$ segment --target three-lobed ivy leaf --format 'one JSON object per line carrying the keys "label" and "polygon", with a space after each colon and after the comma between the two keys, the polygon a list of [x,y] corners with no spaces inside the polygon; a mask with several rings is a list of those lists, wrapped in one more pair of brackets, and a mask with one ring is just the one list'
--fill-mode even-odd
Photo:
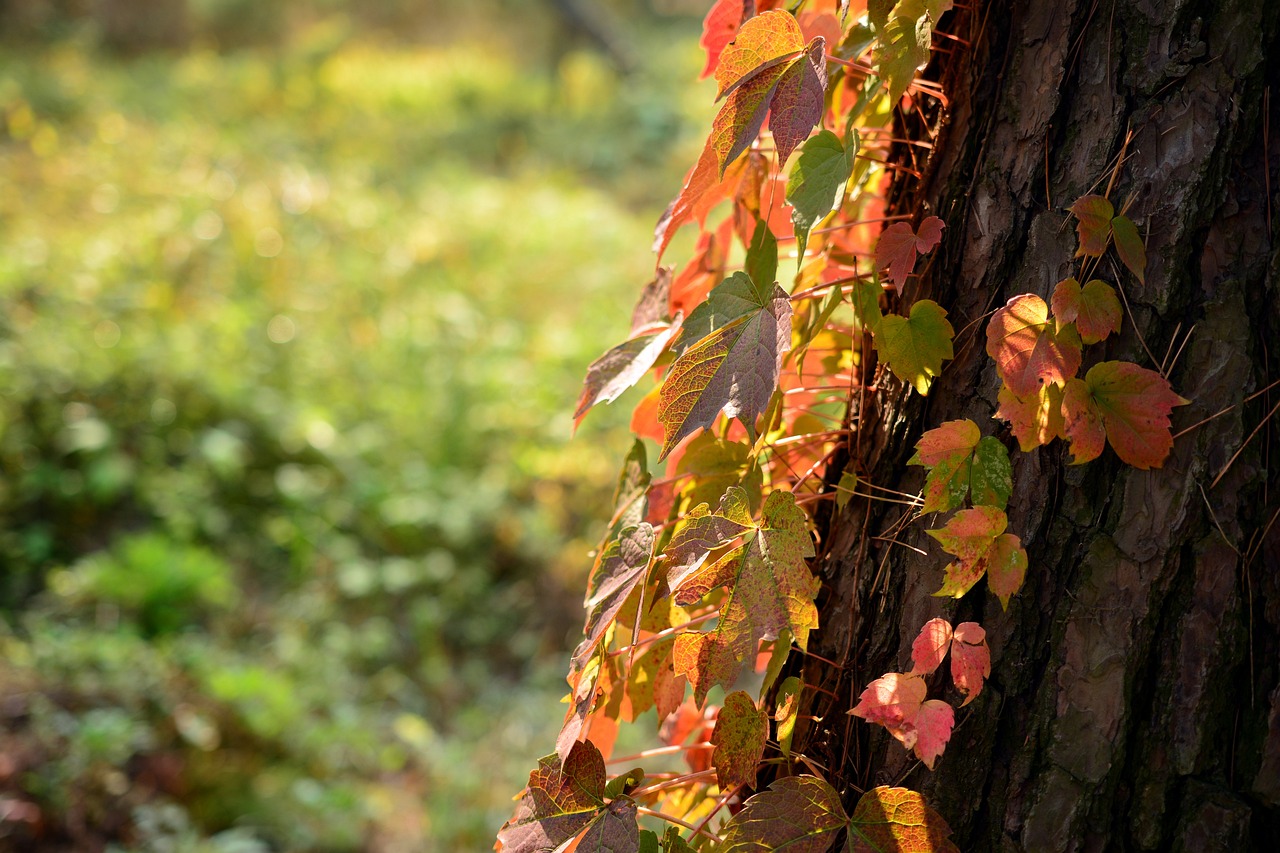
{"label": "three-lobed ivy leaf", "polygon": [[531,772],[526,790],[513,817],[504,824],[498,835],[499,849],[505,853],[551,853],[581,834],[588,849],[633,853],[639,849],[639,834],[636,805],[629,797],[620,797],[606,803],[606,779],[604,759],[598,749],[589,740],[576,742],[563,762],[554,754],[540,759],[538,768]]}
{"label": "three-lobed ivy leaf", "polygon": [[1021,294],[1010,299],[1006,305],[996,311],[988,325],[986,351],[995,361],[999,375],[1016,397],[1025,399],[1038,392],[1044,383],[1063,385],[1079,370],[1082,355],[1079,339],[1072,326],[1055,329],[1044,300],[1034,294]]}
{"label": "three-lobed ivy leaf", "polygon": [[722,853],[764,853],[783,849],[789,853],[824,853],[831,849],[838,833],[845,832],[848,839],[843,849],[847,853],[958,853],[958,848],[948,839],[951,831],[944,820],[925,803],[922,795],[904,788],[876,787],[863,794],[851,816],[844,810],[839,793],[827,782],[816,776],[787,776],[774,781],[768,789],[752,796],[722,828]]}
{"label": "three-lobed ivy leaf", "polygon": [[1074,465],[1093,460],[1101,453],[1105,437],[1122,461],[1142,470],[1161,467],[1172,448],[1169,417],[1173,408],[1190,402],[1173,392],[1167,380],[1158,373],[1129,362],[1109,361],[1092,366],[1083,380],[1073,379],[1065,388],[1062,404],[1066,436],[1070,440]]}
{"label": "three-lobed ivy leaf", "polygon": [[738,785],[755,786],[758,767],[763,756],[768,734],[768,718],[763,709],[758,708],[745,691],[736,691],[726,696],[716,721],[711,740],[715,746],[712,759],[720,789],[727,790]]}
{"label": "three-lobed ivy leaf", "polygon": [[1083,344],[1093,344],[1104,340],[1111,334],[1119,331],[1122,317],[1121,304],[1114,288],[1099,279],[1090,280],[1082,287],[1074,277],[1062,281],[1056,286],[1050,302],[1054,317],[1061,323],[1074,323]]}
{"label": "three-lobed ivy leaf", "polygon": [[956,513],[943,528],[926,532],[938,541],[946,552],[956,557],[957,561],[946,568],[943,587],[934,595],[959,598],[969,591],[985,573],[988,577],[989,585],[1006,609],[1010,596],[1019,589],[1025,576],[1027,557],[1018,537],[1004,532],[1007,527],[1007,517],[1002,509],[989,506],[977,506]]}
{"label": "three-lobed ivy leaf", "polygon": [[922,395],[927,394],[933,378],[940,375],[942,362],[954,357],[952,342],[954,330],[946,318],[946,311],[933,300],[921,300],[912,305],[909,317],[893,314],[883,316],[874,329],[876,351],[897,377],[914,387]]}
{"label": "three-lobed ivy leaf", "polygon": [[923,513],[948,511],[961,505],[967,494],[971,494],[974,505],[988,505],[1005,508],[1012,489],[1012,473],[1007,451],[997,438],[982,437],[976,424],[966,419],[950,421],[924,434],[916,445],[917,451],[907,463],[925,466],[928,470],[925,483]]}
{"label": "three-lobed ivy leaf", "polygon": [[764,412],[776,388],[784,354],[791,346],[791,306],[787,294],[775,284],[758,286],[745,273],[737,273],[710,292],[704,317],[696,309],[689,319],[714,329],[682,352],[670,368],[659,392],[657,417],[665,432],[660,458],[665,458],[678,443],[701,427],[710,427],[722,410],[728,418],[738,417],[754,436],[755,419]]}
{"label": "three-lobed ivy leaf", "polygon": [[760,520],[749,541],[685,578],[684,583],[706,591],[723,585],[730,589],[722,604],[717,627],[706,633],[685,632],[676,636],[675,669],[693,684],[696,703],[701,706],[713,684],[731,686],[745,665],[753,662],[760,640],[776,638],[788,631],[802,650],[807,648],[808,633],[818,625],[818,612],[813,602],[821,583],[810,571],[805,559],[814,555],[813,543],[804,514],[789,491],[773,491],[766,500]]}
{"label": "three-lobed ivy leaf", "polygon": [[913,270],[917,255],[930,252],[941,240],[944,222],[936,216],[929,216],[922,221],[918,232],[913,231],[909,223],[897,222],[885,229],[880,236],[875,249],[875,262],[878,269],[887,268],[887,277],[901,296],[907,278]]}
{"label": "three-lobed ivy leaf", "polygon": [[954,714],[950,705],[939,700],[925,700],[926,688],[922,675],[913,673],[889,673],[871,682],[859,697],[859,703],[848,713],[884,727],[908,749],[912,750],[932,770],[936,759],[944,750],[954,724]]}
{"label": "three-lobed ivy leaf", "polygon": [[1003,384],[998,395],[998,408],[995,416],[1007,421],[1023,452],[1028,452],[1039,446],[1050,443],[1054,438],[1065,437],[1065,423],[1062,413],[1063,386],[1051,383],[1040,386],[1024,399],[1019,397]]}
{"label": "three-lobed ivy leaf", "polygon": [[[786,190],[786,200],[792,207],[792,220],[797,238],[798,253],[802,259],[812,227],[838,206],[843,196],[846,184],[851,174],[851,159],[839,137],[831,131],[823,129],[806,141],[788,179]],[[854,150],[858,146],[854,136]]]}

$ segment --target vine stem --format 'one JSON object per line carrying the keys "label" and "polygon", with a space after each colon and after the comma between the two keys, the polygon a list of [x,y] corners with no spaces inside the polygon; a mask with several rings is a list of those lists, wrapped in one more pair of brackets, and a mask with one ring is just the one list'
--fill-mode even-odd
{"label": "vine stem", "polygon": [[652,748],[630,755],[610,759],[605,763],[613,765],[646,759],[652,757],[677,754],[682,752],[697,749],[713,748],[713,744],[709,742],[701,742],[696,744],[686,745],[678,745]]}
{"label": "vine stem", "polygon": [[696,834],[700,834],[710,839],[717,844],[721,843],[721,838],[703,827],[693,825],[673,816],[661,812],[638,806],[636,812],[649,816],[683,827],[690,830]]}
{"label": "vine stem", "polygon": [[732,797],[738,794],[743,785],[738,785],[726,792],[719,798],[717,803],[698,825],[694,830],[696,834],[703,832],[711,819],[727,802]]}
{"label": "vine stem", "polygon": [[703,623],[719,616],[720,611],[716,609],[710,612],[697,616],[680,625],[665,629],[649,637],[612,651],[608,653],[608,657],[619,657],[634,649],[645,646],[682,632],[686,629]]}
{"label": "vine stem", "polygon": [[630,793],[633,798],[644,796],[675,787],[680,787],[707,778],[714,777],[717,772],[714,768],[686,774],[651,785],[638,788]]}

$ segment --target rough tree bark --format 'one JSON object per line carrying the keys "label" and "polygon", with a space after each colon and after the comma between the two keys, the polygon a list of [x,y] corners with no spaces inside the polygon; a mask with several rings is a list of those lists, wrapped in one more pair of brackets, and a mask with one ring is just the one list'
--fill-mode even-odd
{"label": "rough tree bark", "polygon": [[[809,712],[821,718],[796,735],[803,751],[825,762],[835,782],[855,786],[900,782],[923,790],[950,823],[963,850],[1274,850],[1280,838],[1280,532],[1277,466],[1280,388],[1247,398],[1280,376],[1280,254],[1276,250],[1280,152],[1278,31],[1280,6],[1272,0],[999,0],[956,10],[943,24],[966,40],[932,66],[953,99],[923,178],[894,201],[901,210],[921,205],[947,220],[946,240],[923,277],[921,294],[947,305],[957,333],[956,358],[925,400],[902,391],[865,405],[860,451],[879,483],[915,493],[922,471],[904,465],[921,431],[957,417],[990,424],[999,383],[984,350],[985,314],[1018,292],[1048,294],[1068,272],[1076,241],[1065,209],[1077,196],[1106,188],[1117,156],[1126,158],[1111,194],[1147,232],[1149,263],[1145,288],[1127,279],[1128,322],[1121,338],[1086,351],[1086,361],[1128,357],[1152,368],[1180,350],[1170,379],[1191,404],[1175,411],[1174,432],[1228,410],[1181,436],[1163,470],[1144,472],[1124,466],[1109,452],[1091,464],[1072,468],[1062,442],[1015,457],[1009,530],[1021,536],[1031,558],[1026,585],[1004,613],[993,596],[975,592],[956,605],[930,596],[941,584],[943,560],[918,523],[898,533],[901,507],[854,501],[837,517],[821,518],[822,629],[810,648],[839,667],[809,657],[791,663],[816,690]],[[964,712],[936,773],[926,771],[880,730],[845,715],[866,683],[884,672],[908,668],[910,641],[924,621],[942,614],[983,623],[994,654],[990,686]],[[873,536],[925,549],[928,557]]]}

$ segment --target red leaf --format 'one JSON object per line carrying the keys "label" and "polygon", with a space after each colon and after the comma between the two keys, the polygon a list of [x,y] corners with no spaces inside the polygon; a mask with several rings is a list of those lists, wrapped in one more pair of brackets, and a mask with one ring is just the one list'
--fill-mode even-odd
{"label": "red leaf", "polygon": [[802,55],[790,63],[778,83],[770,105],[769,127],[773,135],[780,167],[786,163],[793,150],[808,137],[813,128],[821,121],[824,108],[824,97],[827,81],[825,54],[825,40],[816,37]]}
{"label": "red leaf", "polygon": [[996,362],[998,372],[1011,391],[1019,398],[1026,398],[1037,392],[1043,383],[1065,384],[1079,369],[1081,358],[1080,346],[1075,333],[1069,328],[1055,332],[1049,319],[1048,308],[1040,297],[1030,294],[1012,297],[1005,306],[996,311],[988,326],[986,351]]}
{"label": "red leaf", "polygon": [[764,123],[765,117],[779,81],[790,65],[778,63],[746,79],[733,90],[714,119],[707,143],[716,160],[716,179],[723,175],[728,165],[745,150],[756,138]]}
{"label": "red leaf", "polygon": [[1024,580],[1028,562],[1026,554],[1017,535],[1006,533],[996,538],[987,556],[986,570],[989,590],[1001,601],[1002,608],[1007,609],[1009,600],[1021,587]]}
{"label": "red leaf", "polygon": [[913,667],[910,674],[917,675],[926,675],[934,672],[946,656],[952,637],[952,629],[950,623],[940,618],[934,618],[925,624],[912,645],[912,655]]}
{"label": "red leaf", "polygon": [[699,79],[705,79],[715,71],[723,49],[735,38],[742,24],[744,0],[717,0],[705,17],[700,45],[707,53],[707,61]]}
{"label": "red leaf", "polygon": [[942,754],[950,737],[954,722],[954,710],[948,703],[938,700],[930,700],[922,703],[914,724],[917,734],[914,750],[916,755],[932,771],[936,760]]}
{"label": "red leaf", "polygon": [[1068,278],[1059,283],[1055,288],[1051,301],[1054,317],[1061,323],[1074,323],[1084,344],[1092,344],[1102,341],[1111,334],[1119,331],[1122,317],[1121,305],[1115,291],[1109,284],[1097,279],[1091,280],[1082,289],[1076,279]]}
{"label": "red leaf", "polygon": [[1104,197],[1095,195],[1086,195],[1077,200],[1070,208],[1078,220],[1077,227],[1079,246],[1076,256],[1100,257],[1104,252],[1111,233],[1111,224],[1114,213],[1114,208],[1110,201]]}
{"label": "red leaf", "polygon": [[727,790],[735,785],[744,784],[754,787],[759,764],[763,754],[768,734],[768,721],[766,713],[757,707],[745,691],[737,691],[726,696],[710,740],[715,746],[712,761],[717,773],[717,780],[721,790]]}
{"label": "red leaf", "polygon": [[894,285],[900,296],[906,279],[913,270],[917,254],[928,253],[939,243],[945,223],[935,215],[922,220],[918,234],[905,222],[894,223],[884,230],[880,237],[875,250],[875,261],[878,268],[888,267],[887,277]]}
{"label": "red leaf", "polygon": [[961,707],[968,704],[980,694],[985,680],[990,674],[990,654],[983,629],[976,622],[966,622],[957,626],[953,635],[951,651],[951,672],[953,683],[960,692],[966,694],[966,698]]}
{"label": "red leaf", "polygon": [[[1005,533],[1007,518],[1003,511],[991,506],[980,506],[958,511],[942,529],[926,531],[939,542],[945,551],[957,557],[957,561],[946,568],[943,587],[934,595],[961,598],[988,570],[994,570],[998,576],[996,583],[1005,591],[1012,584],[1016,590],[1026,566],[1026,557],[1018,537]],[[1006,595],[1001,602],[1008,602]],[[1016,575],[1017,585],[1012,583]]]}
{"label": "red leaf", "polygon": [[802,31],[794,17],[786,11],[772,11],[758,15],[743,23],[735,37],[722,51],[714,73],[719,87],[716,100],[725,97],[747,82],[794,56],[805,47]]}
{"label": "red leaf", "polygon": [[1103,434],[1123,462],[1143,470],[1161,467],[1172,447],[1169,416],[1172,408],[1189,402],[1173,392],[1167,381],[1160,374],[1128,362],[1110,361],[1100,363],[1091,368],[1084,379],[1069,383],[1064,394],[1063,409],[1075,464],[1089,461],[1101,452]]}

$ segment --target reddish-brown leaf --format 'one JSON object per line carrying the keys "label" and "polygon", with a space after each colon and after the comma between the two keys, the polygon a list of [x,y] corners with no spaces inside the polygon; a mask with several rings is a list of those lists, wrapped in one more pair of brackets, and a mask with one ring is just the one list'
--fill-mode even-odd
{"label": "reddish-brown leaf", "polygon": [[670,296],[673,269],[669,267],[659,267],[653,280],[646,284],[633,310],[631,324],[631,338],[640,334],[654,331],[656,327],[665,327],[675,312],[669,310]]}
{"label": "reddish-brown leaf", "polygon": [[1073,462],[1078,464],[1096,457],[1101,451],[1103,433],[1122,461],[1142,470],[1161,467],[1172,447],[1169,416],[1172,408],[1189,402],[1173,392],[1168,382],[1160,374],[1129,362],[1110,361],[1093,365],[1084,379],[1070,383],[1065,391],[1063,405],[1067,433],[1072,442]]}
{"label": "reddish-brown leaf", "polygon": [[789,63],[778,83],[770,105],[769,127],[773,135],[780,167],[786,163],[793,150],[806,139],[822,118],[827,80],[825,54],[825,40],[816,37],[801,55]]}
{"label": "reddish-brown leaf", "polygon": [[766,713],[757,707],[745,691],[737,691],[726,696],[710,740],[715,746],[712,762],[716,770],[719,787],[724,791],[742,783],[754,787],[758,767],[763,754],[768,734],[768,721]]}
{"label": "reddish-brown leaf", "polygon": [[954,725],[954,710],[949,704],[940,700],[929,700],[922,703],[914,723],[917,734],[914,750],[916,755],[932,771],[936,760],[942,754],[949,739]]}
{"label": "reddish-brown leaf", "polygon": [[1104,252],[1111,233],[1111,224],[1114,213],[1114,208],[1110,201],[1104,197],[1095,195],[1086,195],[1077,200],[1071,207],[1071,211],[1077,219],[1077,230],[1079,241],[1078,256],[1100,257]]}
{"label": "reddish-brown leaf", "polygon": [[918,233],[913,231],[907,222],[898,222],[891,225],[882,232],[875,249],[875,261],[878,268],[888,268],[887,277],[900,295],[907,278],[914,268],[917,254],[929,253],[941,239],[944,222],[936,216],[930,216],[923,220]]}
{"label": "reddish-brown leaf", "polygon": [[1147,261],[1145,247],[1135,225],[1128,217],[1121,215],[1113,218],[1111,224],[1113,237],[1117,253],[1124,264],[1141,283],[1145,283],[1145,269]]}
{"label": "reddish-brown leaf", "polygon": [[1074,323],[1084,344],[1091,344],[1099,342],[1120,329],[1122,314],[1120,302],[1115,290],[1109,284],[1097,279],[1091,280],[1082,288],[1076,279],[1068,278],[1059,283],[1055,288],[1051,301],[1054,317],[1061,323]]}
{"label": "reddish-brown leaf", "polygon": [[718,87],[717,100],[728,95],[751,80],[790,58],[805,48],[804,38],[798,22],[790,13],[783,11],[771,11],[756,16],[743,23],[734,38],[721,52],[715,72]]}
{"label": "reddish-brown leaf", "polygon": [[825,781],[813,776],[789,776],[774,781],[768,790],[751,796],[721,829],[722,845],[716,848],[722,853],[761,853],[765,851],[784,850],[788,853],[824,853],[831,848],[836,833],[848,826],[849,820],[842,806],[839,794]]}
{"label": "reddish-brown leaf", "polygon": [[1052,383],[1041,386],[1027,398],[1018,398],[1007,386],[1002,385],[998,395],[999,407],[995,416],[1008,422],[1023,452],[1029,452],[1038,446],[1047,444],[1055,438],[1066,436],[1062,410],[1063,387]]}
{"label": "reddish-brown leaf", "polygon": [[700,45],[707,52],[707,61],[699,79],[704,79],[714,72],[718,64],[721,53],[737,34],[742,24],[744,0],[717,0],[705,17]]}
{"label": "reddish-brown leaf", "polygon": [[877,787],[865,793],[859,801],[851,818],[849,849],[850,853],[959,853],[959,849],[949,838],[951,831],[945,820],[926,804],[920,793],[903,788]]}
{"label": "reddish-brown leaf", "polygon": [[713,121],[707,144],[716,158],[716,180],[721,177],[730,163],[747,149],[759,134],[780,79],[790,66],[786,62],[769,67],[746,79],[732,91]]}
{"label": "reddish-brown leaf", "polygon": [[1025,399],[1038,392],[1044,383],[1064,384],[1080,369],[1081,351],[1078,337],[1070,327],[1055,331],[1048,315],[1048,307],[1040,297],[1030,294],[1012,297],[1005,306],[996,311],[988,326],[986,352],[995,360],[998,373],[1015,396]]}
{"label": "reddish-brown leaf", "polygon": [[525,793],[517,807],[515,815],[499,830],[498,843],[506,853],[541,853],[555,849],[571,839],[588,826],[604,806],[605,768],[603,756],[590,741],[577,741],[563,762],[554,754],[540,759],[538,768],[531,772]]}
{"label": "reddish-brown leaf", "polygon": [[952,628],[949,622],[940,618],[934,618],[925,624],[912,645],[912,655],[913,667],[910,674],[917,675],[926,675],[934,672],[946,656],[952,640]]}
{"label": "reddish-brown leaf", "polygon": [[953,682],[958,690],[967,696],[961,707],[968,704],[980,694],[985,680],[990,674],[990,652],[986,641],[985,630],[975,622],[966,622],[956,626],[951,646],[951,673]]}
{"label": "reddish-brown leaf", "polygon": [[678,314],[675,322],[655,332],[640,335],[614,347],[594,361],[588,368],[578,403],[574,413],[575,429],[591,408],[600,403],[609,403],[638,382],[648,371],[662,354],[680,329],[681,318]]}
{"label": "reddish-brown leaf", "polygon": [[1024,580],[1028,562],[1026,554],[1017,535],[1005,533],[995,539],[987,556],[986,570],[989,590],[1001,601],[1002,608],[1007,609],[1009,598],[1018,592]]}

